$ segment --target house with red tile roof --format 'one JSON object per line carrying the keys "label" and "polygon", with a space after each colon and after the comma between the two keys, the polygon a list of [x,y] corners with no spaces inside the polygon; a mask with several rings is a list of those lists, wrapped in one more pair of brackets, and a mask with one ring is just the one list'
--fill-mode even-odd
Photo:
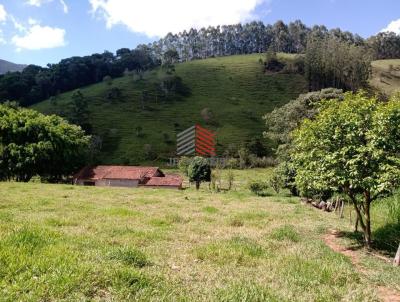
{"label": "house with red tile roof", "polygon": [[102,165],[98,166],[87,166],[74,175],[73,180],[74,184],[88,186],[101,186],[124,187],[138,187],[140,186],[156,188],[173,188],[178,189],[182,188],[183,179],[178,175],[166,175],[157,167],[125,166],[107,166]]}

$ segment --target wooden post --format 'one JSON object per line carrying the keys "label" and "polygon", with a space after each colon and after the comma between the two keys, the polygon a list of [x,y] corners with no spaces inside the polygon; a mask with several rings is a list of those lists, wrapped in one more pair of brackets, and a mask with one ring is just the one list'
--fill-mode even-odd
{"label": "wooden post", "polygon": [[394,260],[394,266],[400,266],[400,243]]}
{"label": "wooden post", "polygon": [[336,199],[334,210],[335,214],[336,214],[338,207],[339,199],[337,196]]}
{"label": "wooden post", "polygon": [[341,202],[340,217],[341,218],[345,217],[343,215],[344,213],[344,209],[345,203],[343,199]]}

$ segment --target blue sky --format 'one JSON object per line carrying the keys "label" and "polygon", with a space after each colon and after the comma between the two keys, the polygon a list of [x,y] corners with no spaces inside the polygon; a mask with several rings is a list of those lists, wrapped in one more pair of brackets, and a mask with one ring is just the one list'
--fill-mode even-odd
{"label": "blue sky", "polygon": [[226,0],[108,0],[0,0],[0,58],[18,63],[45,65],[49,63],[55,63],[64,58],[76,55],[85,55],[106,50],[113,51],[123,47],[134,48],[137,44],[150,42],[170,31],[175,32],[192,27],[200,27],[209,25],[228,24],[253,20],[261,20],[266,23],[273,23],[279,20],[289,22],[300,18],[306,25],[323,24],[330,28],[338,27],[367,37],[385,29],[389,29],[400,34],[400,0]]}

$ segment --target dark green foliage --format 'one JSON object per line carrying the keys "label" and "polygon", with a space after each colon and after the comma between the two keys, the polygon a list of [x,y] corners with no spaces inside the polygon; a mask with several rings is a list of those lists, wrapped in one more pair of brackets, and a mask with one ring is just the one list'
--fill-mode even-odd
{"label": "dark green foliage", "polygon": [[28,106],[55,95],[61,92],[69,91],[105,80],[110,86],[113,78],[122,76],[126,69],[139,72],[159,65],[158,61],[151,52],[149,48],[145,46],[139,46],[134,50],[130,50],[126,52],[117,51],[117,56],[110,52],[105,51],[103,54],[93,54],[89,56],[81,57],[73,57],[61,60],[58,64],[50,64],[44,68],[39,66],[31,65],[27,66],[22,72],[14,72],[0,76],[0,103],[10,99],[19,101],[22,106]]}
{"label": "dark green foliage", "polygon": [[192,158],[183,156],[183,157],[180,158],[178,163],[178,167],[181,172],[185,174],[184,175],[188,176],[188,168],[192,160]]}
{"label": "dark green foliage", "polygon": [[200,183],[204,181],[209,182],[211,179],[211,167],[209,161],[205,158],[197,156],[191,160],[191,161],[188,167],[188,176],[190,181],[196,183],[196,189],[199,189],[200,185]]}
{"label": "dark green foliage", "polygon": [[80,90],[75,90],[71,96],[70,111],[68,115],[68,119],[73,123],[82,127],[86,132],[90,133],[92,128],[89,121],[89,115],[90,115],[87,98],[84,96]]}
{"label": "dark green foliage", "polygon": [[173,68],[173,64],[179,61],[179,56],[178,52],[174,49],[170,49],[166,51],[163,56],[163,65],[167,67],[168,68]]}
{"label": "dark green foliage", "polygon": [[327,88],[320,91],[312,92],[306,94],[302,94],[296,99],[279,108],[274,109],[271,113],[265,115],[264,119],[266,122],[267,130],[264,134],[266,138],[276,143],[277,147],[277,153],[280,164],[274,171],[274,184],[281,184],[283,188],[288,188],[293,195],[298,195],[295,183],[296,170],[290,158],[289,153],[292,147],[292,137],[291,132],[297,128],[304,119],[313,119],[318,112],[323,100],[341,100],[344,96],[342,90],[331,88]]}
{"label": "dark green foliage", "polygon": [[142,126],[138,126],[135,128],[136,136],[137,137],[143,137],[143,131],[142,133],[143,129]]}
{"label": "dark green foliage", "polygon": [[157,155],[153,149],[153,146],[150,144],[145,144],[143,148],[144,154],[146,160],[154,160],[157,156]]}
{"label": "dark green foliage", "polygon": [[294,134],[294,145],[292,157],[296,170],[295,183],[302,193],[317,192],[323,193],[328,190],[345,193],[354,206],[361,227],[363,231],[366,245],[370,248],[371,242],[371,226],[370,207],[372,202],[381,196],[400,186],[400,158],[399,154],[400,136],[400,107],[399,96],[393,97],[390,101],[383,103],[374,98],[367,97],[365,93],[361,92],[356,94],[346,93],[343,102],[326,102],[321,111],[314,120],[305,120],[300,127]]}
{"label": "dark green foliage", "polygon": [[264,135],[271,140],[275,141],[280,145],[289,144],[291,141],[290,133],[299,126],[304,119],[312,119],[318,112],[320,104],[324,100],[343,99],[343,90],[332,88],[327,88],[319,91],[311,92],[306,94],[302,94],[294,100],[279,108],[274,109],[271,113],[265,115],[264,119],[266,122],[267,129]]}
{"label": "dark green foliage", "polygon": [[119,101],[122,97],[122,93],[121,89],[117,87],[112,87],[107,93],[107,94],[106,98],[111,102]]}
{"label": "dark green foliage", "polygon": [[259,196],[266,196],[267,194],[267,192],[266,192],[269,187],[269,186],[266,182],[262,181],[254,180],[256,181],[251,181],[248,185],[249,190],[253,193]]}
{"label": "dark green foliage", "polygon": [[264,64],[265,66],[265,70],[273,72],[278,72],[282,70],[285,66],[286,65],[279,60],[278,59],[276,52],[271,48],[270,48],[267,53],[266,56],[266,60]]}
{"label": "dark green foliage", "polygon": [[190,89],[183,83],[182,78],[176,75],[167,75],[162,78],[160,85],[161,89],[161,90],[164,94],[164,98],[173,100],[182,96],[186,97],[190,95]]}
{"label": "dark green foliage", "polygon": [[45,116],[33,110],[9,107],[4,105],[0,105],[0,178],[5,180],[28,181],[35,175],[40,175],[41,177],[50,181],[58,181],[76,171],[84,165],[86,161],[86,156],[90,141],[90,137],[86,136],[80,127],[68,124],[65,120],[54,115],[49,116]]}
{"label": "dark green foliage", "polygon": [[269,150],[261,140],[260,138],[254,137],[245,143],[245,148],[252,154],[258,157],[263,157],[269,155]]}
{"label": "dark green foliage", "polygon": [[374,59],[378,60],[383,59],[393,59],[400,58],[400,35],[392,32],[388,32],[384,33],[381,32],[376,35],[371,37],[367,40],[369,48],[373,51]]}
{"label": "dark green foliage", "polygon": [[367,51],[365,47],[358,46],[338,39],[331,34],[323,38],[312,36],[308,38],[305,60],[305,74],[309,82],[310,87],[310,91],[328,87],[332,87],[355,91],[359,89],[367,86],[371,71],[371,67],[372,55]]}
{"label": "dark green foliage", "polygon": [[272,189],[278,194],[280,191],[280,189],[285,187],[284,177],[278,173],[277,174],[278,170],[276,168],[270,178],[269,183]]}

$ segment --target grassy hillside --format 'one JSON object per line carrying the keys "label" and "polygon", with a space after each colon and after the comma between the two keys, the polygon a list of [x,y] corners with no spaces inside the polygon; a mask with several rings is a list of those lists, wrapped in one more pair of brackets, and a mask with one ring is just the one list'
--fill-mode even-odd
{"label": "grassy hillside", "polygon": [[[113,163],[136,164],[146,161],[144,149],[147,143],[157,155],[159,162],[165,162],[166,158],[175,155],[175,139],[176,133],[198,123],[217,132],[219,155],[230,145],[238,146],[251,137],[261,137],[264,126],[262,119],[263,114],[299,95],[307,89],[306,81],[301,75],[289,74],[264,74],[263,67],[258,60],[264,57],[261,53],[252,55],[234,56],[194,61],[176,65],[176,73],[191,90],[191,95],[180,101],[161,103],[155,99],[150,100],[147,110],[142,110],[141,103],[142,91],[149,88],[161,76],[161,70],[156,70],[145,74],[142,81],[129,76],[114,79],[112,85],[101,83],[84,88],[82,92],[90,101],[91,122],[95,132],[103,138],[103,147],[100,158],[103,163]],[[45,101],[33,107],[43,113],[59,113],[66,110],[72,91],[58,96],[55,102]],[[107,93],[113,86],[122,89],[122,98],[117,102],[110,102],[106,100]],[[210,108],[213,118],[211,122],[204,121],[200,112],[205,108]],[[143,129],[143,137],[137,137],[135,129],[140,125]],[[289,55],[280,55],[288,59]]]}
{"label": "grassy hillside", "polygon": [[397,91],[400,91],[400,59],[396,59],[392,60],[380,60],[372,62],[372,77],[370,83],[373,87],[375,87],[389,95],[393,94]]}
{"label": "grassy hillside", "polygon": [[[400,270],[360,248],[351,236],[347,212],[346,219],[339,219],[335,214],[319,211],[283,194],[260,198],[251,194],[242,186],[248,179],[265,179],[269,170],[234,171],[236,182],[233,191],[218,194],[209,192],[205,184],[198,193],[192,188],[183,191],[167,190],[84,187],[30,183],[0,183],[0,284],[0,301],[249,301],[376,301],[383,288],[400,289]],[[357,265],[352,264],[353,259],[333,251],[323,241],[330,229],[343,230],[346,235],[337,242],[351,250],[359,261]],[[388,209],[383,203],[377,210],[373,209],[373,225],[375,238],[394,221],[389,220]]]}

